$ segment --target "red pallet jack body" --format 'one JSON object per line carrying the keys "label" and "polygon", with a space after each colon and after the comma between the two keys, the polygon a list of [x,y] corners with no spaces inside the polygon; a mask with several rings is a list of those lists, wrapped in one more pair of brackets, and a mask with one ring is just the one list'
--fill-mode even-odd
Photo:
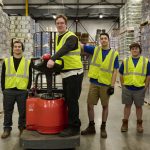
{"label": "red pallet jack body", "polygon": [[38,133],[47,134],[55,134],[61,132],[66,127],[67,127],[68,120],[67,111],[67,107],[65,103],[63,98],[52,99],[50,100],[46,100],[39,98],[34,98],[30,97],[27,99],[26,118],[26,129],[29,130],[34,130],[40,132]]}

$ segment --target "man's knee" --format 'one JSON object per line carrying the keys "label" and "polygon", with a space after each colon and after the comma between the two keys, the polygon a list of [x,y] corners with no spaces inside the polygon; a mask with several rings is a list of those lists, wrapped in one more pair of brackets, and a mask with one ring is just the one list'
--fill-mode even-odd
{"label": "man's knee", "polygon": [[108,109],[108,105],[102,105],[103,110],[107,110]]}
{"label": "man's knee", "polygon": [[89,112],[91,110],[93,110],[94,106],[93,104],[88,104],[88,108]]}

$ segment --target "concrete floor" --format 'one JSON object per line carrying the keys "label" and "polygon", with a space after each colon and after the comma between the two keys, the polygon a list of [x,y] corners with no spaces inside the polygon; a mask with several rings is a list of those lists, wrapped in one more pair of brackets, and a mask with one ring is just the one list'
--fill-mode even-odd
{"label": "concrete floor", "polygon": [[[101,111],[101,108],[100,101],[96,107],[95,105],[95,113],[96,131],[97,131],[95,135],[89,136],[81,136],[81,142],[80,147],[76,147],[76,150],[149,150],[150,148],[150,106],[146,105],[145,104],[143,108],[144,133],[139,135],[136,131],[136,123],[135,110],[134,105],[131,112],[131,114],[129,124],[129,129],[127,133],[121,133],[120,130],[121,124],[121,120],[123,116],[123,106],[121,103],[121,90],[118,85],[116,85],[115,90],[115,94],[111,97],[110,101],[109,110],[109,115],[107,123],[107,128],[108,138],[106,139],[101,139],[100,136]],[[18,134],[19,134],[17,127],[17,119],[18,115],[17,110],[16,108],[13,116],[14,122],[14,124],[13,129],[10,137],[4,140],[0,139],[0,150],[24,150],[20,147],[19,142],[19,138]],[[89,85],[89,80],[85,75],[83,83],[83,88],[82,93],[80,99],[80,116],[82,124],[81,129],[82,131],[86,127],[88,122],[87,111],[86,102]],[[2,128],[3,120],[3,114],[1,114],[0,117],[0,135],[3,131],[3,126]],[[2,111],[2,95],[0,95],[0,111]]]}

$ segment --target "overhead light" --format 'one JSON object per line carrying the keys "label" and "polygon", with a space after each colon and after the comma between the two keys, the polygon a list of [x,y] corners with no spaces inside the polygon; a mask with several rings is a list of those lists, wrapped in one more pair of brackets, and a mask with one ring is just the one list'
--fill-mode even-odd
{"label": "overhead light", "polygon": [[142,2],[142,0],[134,0],[134,2],[138,2],[136,3],[141,2]]}
{"label": "overhead light", "polygon": [[13,13],[9,14],[9,16],[18,16],[18,14],[11,14]]}
{"label": "overhead light", "polygon": [[56,15],[51,16],[54,18],[52,19],[56,19]]}
{"label": "overhead light", "polygon": [[99,18],[103,18],[103,15],[101,14],[100,13]]}

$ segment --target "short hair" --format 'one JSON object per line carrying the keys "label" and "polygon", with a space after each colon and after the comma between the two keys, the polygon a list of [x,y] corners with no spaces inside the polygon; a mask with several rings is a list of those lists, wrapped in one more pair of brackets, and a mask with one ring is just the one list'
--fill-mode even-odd
{"label": "short hair", "polygon": [[129,46],[130,50],[134,47],[135,47],[139,48],[140,52],[140,55],[142,53],[142,49],[139,43],[133,42],[135,43],[133,43]]}
{"label": "short hair", "polygon": [[24,51],[24,44],[19,40],[15,41],[12,43],[12,48],[14,48],[14,46],[16,43],[20,43],[22,47],[22,51]]}
{"label": "short hair", "polygon": [[109,34],[107,33],[100,33],[100,37],[103,35],[107,36],[109,41]]}
{"label": "short hair", "polygon": [[55,24],[56,22],[59,18],[63,18],[65,22],[66,25],[68,20],[67,17],[64,15],[58,15],[55,20]]}

